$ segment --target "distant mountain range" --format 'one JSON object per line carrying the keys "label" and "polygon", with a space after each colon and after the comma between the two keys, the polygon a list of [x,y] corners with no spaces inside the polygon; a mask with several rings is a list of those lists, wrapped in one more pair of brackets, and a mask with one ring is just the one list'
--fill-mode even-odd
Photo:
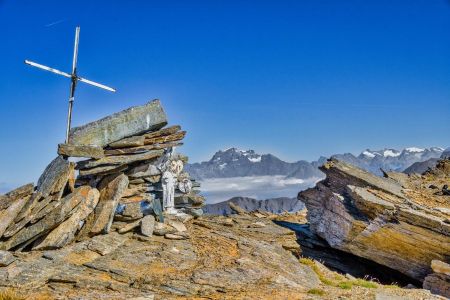
{"label": "distant mountain range", "polygon": [[[258,154],[253,150],[240,150],[236,148],[230,148],[225,150],[221,150],[215,153],[209,161],[185,165],[186,170],[195,178],[200,181],[206,179],[257,176],[269,176],[282,175],[288,178],[293,178],[306,179],[315,177],[320,179],[324,174],[317,169],[321,165],[328,159],[320,156],[319,160],[312,162],[302,160],[292,163],[286,162],[271,154]],[[336,158],[352,164],[378,175],[382,175],[381,169],[388,171],[403,171],[414,163],[439,158],[444,153],[444,149],[439,147],[424,148],[410,147],[402,150],[390,149],[386,149],[373,151],[369,149],[365,150],[357,156],[350,153],[332,155]]]}
{"label": "distant mountain range", "polygon": [[[185,165],[185,169],[194,178],[202,184],[202,189],[210,204],[224,201],[236,196],[243,196],[258,199],[265,199],[281,197],[293,197],[299,191],[315,185],[315,183],[323,178],[324,174],[317,168],[327,161],[327,157],[321,157],[316,161],[310,162],[302,160],[295,162],[286,162],[271,154],[259,154],[252,150],[240,150],[236,148],[230,148],[215,153],[209,161]],[[423,148],[411,147],[400,150],[387,148],[375,151],[368,149],[356,156],[350,153],[332,155],[336,158],[357,166],[377,175],[382,175],[381,169],[388,171],[392,170],[402,172],[415,163],[428,161],[430,163],[444,155],[444,149],[439,147]]]}
{"label": "distant mountain range", "polygon": [[439,160],[439,159],[446,158],[450,158],[450,148],[448,148],[442,153],[440,158],[431,158],[427,160],[413,163],[413,164],[404,170],[404,173],[409,174],[415,173],[420,174],[424,173],[426,171],[431,168],[434,168]]}
{"label": "distant mountain range", "polygon": [[228,215],[232,213],[229,203],[231,202],[250,212],[251,211],[260,210],[272,213],[277,214],[283,213],[284,211],[291,212],[295,212],[305,208],[305,205],[300,201],[295,198],[289,198],[285,197],[263,200],[259,200],[251,198],[245,197],[235,197],[231,199],[223,202],[214,204],[210,204],[206,205],[203,209],[206,214],[219,215]]}
{"label": "distant mountain range", "polygon": [[236,177],[278,175],[282,175],[290,177],[300,178],[323,177],[322,173],[314,166],[310,163],[306,161],[300,161],[292,163],[285,162],[271,154],[265,154],[261,155],[252,150],[243,151],[236,148],[230,148],[230,149],[218,151],[214,155],[209,161],[205,162],[190,164],[185,167],[191,176],[199,180],[210,178],[225,178]]}

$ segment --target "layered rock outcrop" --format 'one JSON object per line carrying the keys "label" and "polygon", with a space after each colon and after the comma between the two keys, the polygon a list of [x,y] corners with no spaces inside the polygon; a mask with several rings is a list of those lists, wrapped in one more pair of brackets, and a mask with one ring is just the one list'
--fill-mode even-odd
{"label": "layered rock outcrop", "polygon": [[446,160],[440,162],[436,169],[421,176],[389,172],[385,173],[385,178],[378,177],[358,168],[332,158],[320,169],[328,176],[313,188],[299,193],[298,199],[304,201],[308,210],[308,219],[311,230],[327,241],[331,247],[365,258],[399,271],[416,280],[423,281],[427,275],[433,272],[430,266],[432,260],[449,261],[450,257],[450,197],[431,187],[441,186],[450,180],[450,161]]}

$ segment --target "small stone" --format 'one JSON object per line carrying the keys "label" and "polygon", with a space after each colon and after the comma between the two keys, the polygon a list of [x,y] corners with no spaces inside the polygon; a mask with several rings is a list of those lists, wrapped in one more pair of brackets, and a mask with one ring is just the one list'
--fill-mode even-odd
{"label": "small stone", "polygon": [[78,162],[76,168],[80,170],[89,169],[101,166],[106,166],[115,165],[120,166],[130,164],[136,162],[150,160],[162,156],[165,150],[153,150],[143,153],[139,154],[125,155],[113,156],[109,156],[96,160],[90,160],[82,161]]}
{"label": "small stone", "polygon": [[141,228],[141,233],[145,236],[150,237],[152,236],[155,228],[155,220],[154,216],[150,215],[148,215],[141,219],[141,224],[140,230]]}
{"label": "small stone", "polygon": [[122,213],[120,214],[126,217],[135,218],[142,218],[143,216],[143,214],[141,210],[141,203],[139,202],[132,202],[134,203],[130,203],[126,204],[124,209]]}
{"label": "small stone", "polygon": [[199,208],[200,209],[191,209],[187,212],[190,214],[194,217],[196,218],[200,217],[204,214],[203,210]]}
{"label": "small stone", "polygon": [[176,231],[174,228],[163,223],[157,222],[156,221],[154,229],[153,234],[159,236],[163,236],[168,233],[171,233]]}
{"label": "small stone", "polygon": [[6,251],[0,250],[0,267],[4,267],[9,265],[17,259],[8,251]]}
{"label": "small stone", "polygon": [[187,239],[187,236],[179,234],[166,233],[164,236],[166,239],[175,240],[182,240]]}
{"label": "small stone", "polygon": [[141,220],[136,220],[136,221],[129,223],[119,229],[118,232],[122,234],[130,231],[137,227],[139,227],[140,224],[141,226]]}
{"label": "small stone", "polygon": [[266,226],[266,224],[262,222],[257,222],[250,224],[249,227],[254,228],[262,228]]}
{"label": "small stone", "polygon": [[169,219],[167,222],[168,224],[169,225],[176,229],[179,232],[183,232],[187,231],[187,229],[185,225],[181,222],[180,221],[172,220]]}
{"label": "small stone", "polygon": [[431,262],[431,266],[432,270],[436,273],[441,273],[450,276],[450,264],[446,263],[442,261],[436,260],[432,260]]}

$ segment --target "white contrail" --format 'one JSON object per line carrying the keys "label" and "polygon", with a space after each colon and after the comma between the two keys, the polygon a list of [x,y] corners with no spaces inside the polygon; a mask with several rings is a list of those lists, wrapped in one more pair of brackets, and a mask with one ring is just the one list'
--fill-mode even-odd
{"label": "white contrail", "polygon": [[45,25],[45,27],[50,27],[56,25],[65,21],[65,19],[61,19],[61,20],[56,21]]}

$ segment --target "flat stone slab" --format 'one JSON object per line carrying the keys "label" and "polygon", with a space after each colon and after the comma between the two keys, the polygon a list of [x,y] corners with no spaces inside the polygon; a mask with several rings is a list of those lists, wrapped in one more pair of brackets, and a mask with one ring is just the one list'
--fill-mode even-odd
{"label": "flat stone slab", "polygon": [[58,154],[65,156],[72,157],[78,157],[93,158],[97,159],[101,158],[105,156],[104,153],[103,148],[98,146],[82,145],[59,144],[58,147]]}
{"label": "flat stone slab", "polygon": [[76,145],[94,145],[104,147],[109,144],[127,137],[135,135],[139,135],[152,130],[157,130],[163,127],[167,124],[167,118],[159,100],[153,100],[146,104],[141,106],[132,107],[99,120],[82,126],[73,128],[70,132],[69,139],[69,144]]}

